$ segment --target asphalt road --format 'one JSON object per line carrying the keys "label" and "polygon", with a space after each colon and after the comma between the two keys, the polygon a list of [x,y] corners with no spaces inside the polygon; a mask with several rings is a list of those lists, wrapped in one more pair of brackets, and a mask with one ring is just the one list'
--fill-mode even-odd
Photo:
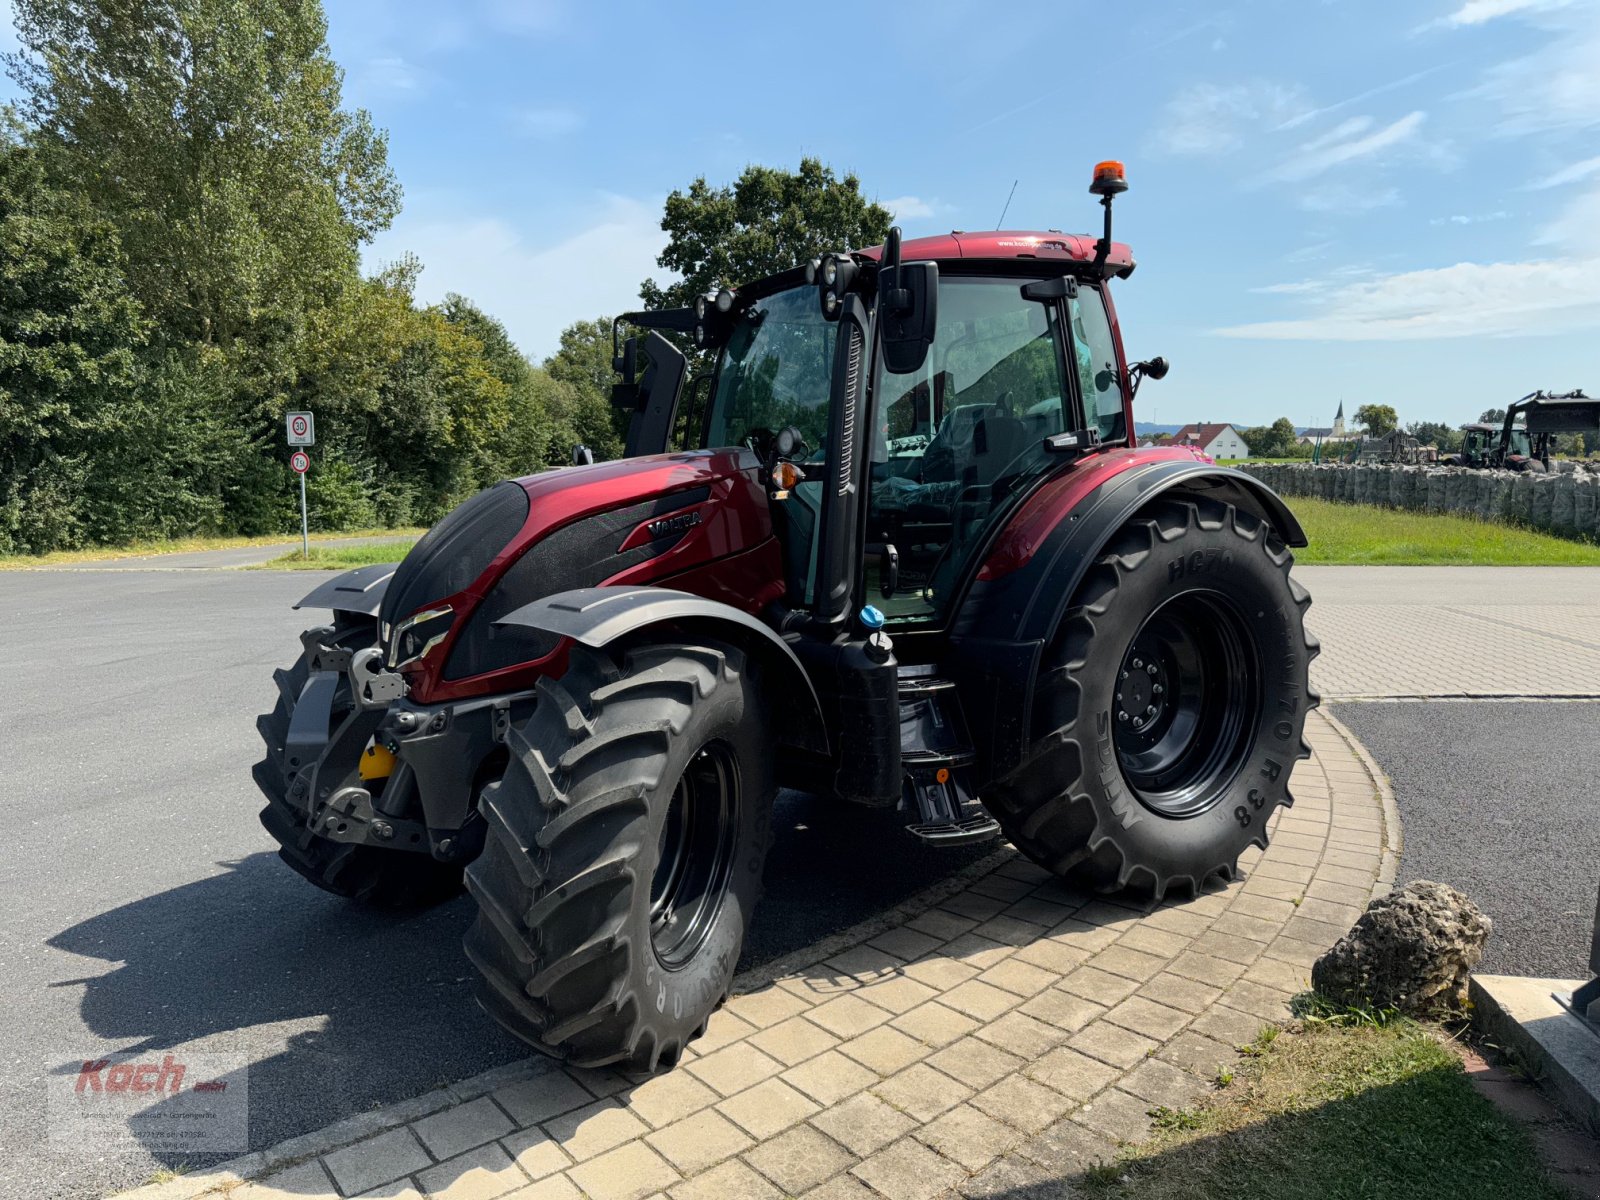
{"label": "asphalt road", "polygon": [[[0,867],[0,1200],[95,1197],[143,1182],[159,1167],[207,1165],[202,1156],[98,1155],[82,1146],[52,1146],[44,1111],[43,1078],[53,1064],[119,1049],[241,1052],[249,1063],[250,1142],[256,1149],[378,1104],[399,1100],[525,1054],[477,1009],[459,939],[472,914],[465,897],[409,918],[367,914],[311,887],[278,861],[261,826],[249,766],[259,755],[253,720],[272,698],[271,669],[293,654],[306,619],[288,607],[320,577],[257,572],[134,569],[0,573],[0,616],[6,629],[0,704],[0,778],[5,779]],[[747,946],[746,967],[808,944],[912,894],[987,850],[926,852],[874,814],[840,813],[807,796],[784,794],[764,902]]]}
{"label": "asphalt road", "polygon": [[1480,970],[1491,973],[1585,979],[1600,873],[1600,702],[1379,703],[1340,704],[1334,710],[1391,777],[1404,835],[1400,880],[1426,878],[1458,886],[1492,918],[1495,926]]}

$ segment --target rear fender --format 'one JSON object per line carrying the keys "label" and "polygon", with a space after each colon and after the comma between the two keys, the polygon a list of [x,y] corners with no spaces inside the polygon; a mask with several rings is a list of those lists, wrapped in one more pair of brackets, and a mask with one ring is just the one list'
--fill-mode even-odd
{"label": "rear fender", "polygon": [[319,608],[364,615],[376,618],[383,597],[399,563],[386,563],[359,567],[327,580],[293,606],[294,609]]}
{"label": "rear fender", "polygon": [[776,739],[811,753],[827,755],[829,744],[821,705],[812,682],[791,647],[761,620],[735,607],[689,593],[655,587],[604,586],[566,591],[544,597],[509,613],[495,624],[524,626],[599,649],[647,631],[677,630],[679,636],[699,633],[735,643],[764,668],[764,691],[772,708]]}
{"label": "rear fender", "polygon": [[1129,459],[1128,466],[1079,495],[1064,493],[1053,526],[1024,559],[1012,554],[998,570],[992,556],[965,598],[952,631],[952,669],[968,695],[981,695],[991,701],[968,712],[979,757],[981,783],[1007,774],[1022,762],[1029,746],[1034,687],[1043,653],[1087,572],[1116,531],[1158,497],[1206,497],[1246,510],[1269,524],[1284,543],[1297,548],[1308,544],[1304,531],[1283,500],[1262,482],[1239,471],[1196,460],[1177,458]]}

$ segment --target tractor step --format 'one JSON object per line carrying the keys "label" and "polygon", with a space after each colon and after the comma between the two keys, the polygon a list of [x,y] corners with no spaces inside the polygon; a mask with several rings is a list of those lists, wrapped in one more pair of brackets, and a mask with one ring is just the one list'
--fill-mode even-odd
{"label": "tractor step", "polygon": [[972,844],[998,837],[999,825],[981,804],[970,786],[974,756],[953,682],[927,674],[902,674],[899,680],[900,723],[904,779],[901,810],[915,819],[908,821],[906,830],[925,844],[944,847]]}

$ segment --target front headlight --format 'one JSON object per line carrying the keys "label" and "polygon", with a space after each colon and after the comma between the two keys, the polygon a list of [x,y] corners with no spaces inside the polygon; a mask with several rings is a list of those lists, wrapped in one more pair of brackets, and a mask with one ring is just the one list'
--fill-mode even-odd
{"label": "front headlight", "polygon": [[450,605],[419,611],[396,624],[389,642],[387,663],[392,670],[423,658],[445,638],[453,625],[454,613]]}

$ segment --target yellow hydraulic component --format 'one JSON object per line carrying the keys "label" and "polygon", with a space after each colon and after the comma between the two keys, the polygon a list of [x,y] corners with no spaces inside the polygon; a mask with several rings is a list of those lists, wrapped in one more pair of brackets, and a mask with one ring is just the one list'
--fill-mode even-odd
{"label": "yellow hydraulic component", "polygon": [[365,781],[387,778],[393,773],[396,761],[395,754],[383,746],[374,743],[369,745],[359,761],[358,768],[360,778]]}

